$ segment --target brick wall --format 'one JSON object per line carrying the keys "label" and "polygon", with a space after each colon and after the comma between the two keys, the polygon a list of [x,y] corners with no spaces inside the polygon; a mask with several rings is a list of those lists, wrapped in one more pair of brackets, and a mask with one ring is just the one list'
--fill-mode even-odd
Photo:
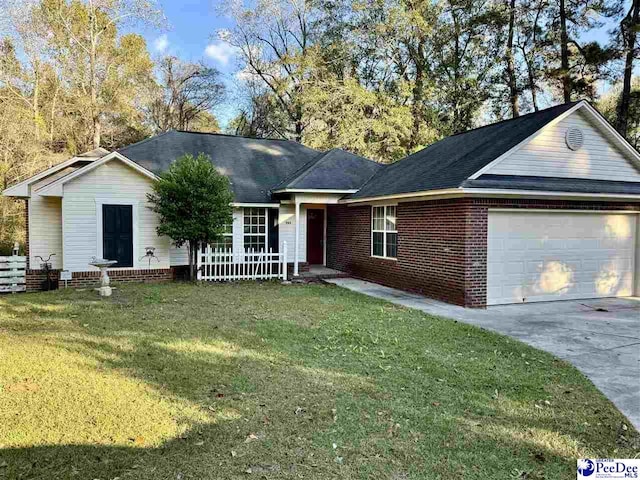
{"label": "brick wall", "polygon": [[328,207],[327,234],[327,263],[329,267],[348,272],[353,275],[387,285],[416,292],[452,303],[465,305],[465,279],[467,222],[471,225],[473,206],[470,201],[439,200],[441,201],[400,203],[397,210],[398,250],[397,260],[370,257],[371,245],[371,206],[350,207],[345,205],[332,206]]}
{"label": "brick wall", "polygon": [[600,210],[640,210],[640,204],[536,200],[482,199],[456,199],[401,203],[397,207],[398,260],[379,259],[370,256],[371,242],[371,207],[339,205],[327,207],[327,266],[347,272],[354,276],[397,288],[413,291],[447,302],[470,307],[484,307],[486,303],[486,277],[488,208],[516,208]]}
{"label": "brick wall", "polygon": [[[125,270],[116,270],[108,271],[112,286],[118,283],[159,283],[173,280],[179,275],[180,269],[168,268],[164,269],[147,269]],[[100,271],[92,271],[90,272],[72,272],[72,280],[67,282],[67,287],[78,288],[89,288],[98,287],[100,282]],[[26,283],[27,291],[39,291],[46,276],[42,270],[27,270],[26,277]],[[59,271],[51,271],[51,278],[57,279],[59,275]],[[64,282],[60,280],[60,287],[64,287]]]}

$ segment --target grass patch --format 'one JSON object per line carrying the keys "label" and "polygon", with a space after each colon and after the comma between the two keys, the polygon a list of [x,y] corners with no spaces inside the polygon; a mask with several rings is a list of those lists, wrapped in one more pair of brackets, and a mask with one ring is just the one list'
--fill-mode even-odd
{"label": "grass patch", "polygon": [[575,478],[576,457],[636,457],[638,435],[609,401],[573,367],[555,357],[499,335],[376,300],[335,287],[249,284],[219,285],[141,285],[120,287],[110,299],[98,299],[93,291],[63,291],[0,297],[0,478],[115,479],[198,479],[219,478],[548,479]]}

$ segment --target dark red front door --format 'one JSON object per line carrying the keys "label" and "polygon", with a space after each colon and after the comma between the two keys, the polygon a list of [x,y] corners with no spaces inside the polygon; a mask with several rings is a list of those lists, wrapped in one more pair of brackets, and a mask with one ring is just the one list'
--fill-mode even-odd
{"label": "dark red front door", "polygon": [[324,254],[323,250],[324,246],[324,210],[314,209],[307,209],[307,262],[312,265],[323,264],[324,262]]}

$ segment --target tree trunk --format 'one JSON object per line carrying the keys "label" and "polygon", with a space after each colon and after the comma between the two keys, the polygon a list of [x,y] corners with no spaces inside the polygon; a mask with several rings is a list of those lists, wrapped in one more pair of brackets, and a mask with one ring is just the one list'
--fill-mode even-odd
{"label": "tree trunk", "polygon": [[532,60],[528,58],[527,54],[524,47],[522,47],[522,52],[527,69],[528,81],[529,85],[529,89],[531,92],[532,102],[535,112],[539,111],[537,99],[537,87],[534,67],[532,64]]}
{"label": "tree trunk", "polygon": [[59,92],[59,83],[57,83],[55,91],[53,95],[51,103],[50,116],[50,121],[49,136],[50,148],[53,148],[54,135],[55,115],[57,105],[57,101]]}
{"label": "tree trunk", "polygon": [[633,63],[636,53],[635,45],[638,26],[640,25],[640,0],[634,0],[632,5],[626,17],[622,20],[621,27],[623,40],[626,50],[625,66],[624,73],[623,86],[619,102],[616,123],[615,127],[622,136],[626,137],[628,132],[629,113],[631,94],[631,85],[633,70]]}
{"label": "tree trunk", "polygon": [[510,0],[509,7],[509,21],[508,36],[506,56],[506,66],[510,97],[510,101],[513,119],[519,116],[518,96],[517,83],[514,60],[513,47],[515,12],[515,0]]}
{"label": "tree trunk", "polygon": [[189,281],[196,281],[196,267],[197,263],[198,243],[197,241],[189,240],[188,244],[189,268]]}
{"label": "tree trunk", "polygon": [[461,125],[462,121],[462,115],[460,111],[461,97],[463,95],[460,91],[460,79],[461,77],[459,69],[460,63],[460,29],[458,23],[457,15],[452,10],[452,19],[454,26],[454,49],[453,68],[454,86],[453,125],[453,133],[455,134],[460,133],[466,129]]}
{"label": "tree trunk", "polygon": [[93,148],[98,148],[100,147],[101,137],[101,124],[99,116],[99,114],[95,114],[93,120]]}
{"label": "tree trunk", "polygon": [[566,103],[571,101],[571,82],[569,68],[568,39],[566,20],[565,0],[559,0],[559,6],[560,24],[561,30],[560,34],[561,48],[561,73],[564,102]]}
{"label": "tree trunk", "polygon": [[416,77],[414,89],[413,118],[412,130],[409,145],[409,151],[407,154],[411,153],[413,149],[417,146],[420,128],[422,122],[421,115],[422,92],[423,86],[422,72],[419,69],[416,73]]}
{"label": "tree trunk", "polygon": [[39,65],[36,63],[34,66],[34,77],[33,100],[33,117],[35,132],[35,140],[38,141],[40,140],[40,126],[39,103],[40,84],[39,71]]}
{"label": "tree trunk", "polygon": [[[414,62],[416,70],[415,84],[413,90],[413,106],[412,110],[413,120],[411,135],[407,154],[411,153],[418,145],[418,143],[420,128],[424,121],[423,116],[423,101],[424,79],[424,65],[420,58],[416,58]],[[421,52],[416,52],[416,57],[422,53]]]}
{"label": "tree trunk", "polygon": [[89,57],[90,77],[91,114],[92,118],[93,134],[92,142],[93,144],[93,148],[100,148],[101,132],[100,114],[98,106],[98,92],[97,65],[96,67],[98,42],[96,35],[96,30],[97,28],[95,19],[96,15],[95,11],[90,10],[90,53]]}
{"label": "tree trunk", "polygon": [[[295,141],[300,143],[302,142],[302,138],[303,126],[301,119],[299,119],[295,121]],[[298,117],[301,118],[301,117],[302,116]]]}

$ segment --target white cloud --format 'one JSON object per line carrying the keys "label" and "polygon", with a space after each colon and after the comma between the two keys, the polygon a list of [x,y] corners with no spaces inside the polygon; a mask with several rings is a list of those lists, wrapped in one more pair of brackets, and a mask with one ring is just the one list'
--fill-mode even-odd
{"label": "white cloud", "polygon": [[223,65],[227,65],[230,59],[235,55],[236,47],[234,47],[225,42],[220,41],[220,42],[210,44],[206,47],[205,51],[205,55]]}
{"label": "white cloud", "polygon": [[155,39],[154,43],[154,47],[156,51],[161,53],[165,51],[168,47],[169,46],[169,42],[168,38],[166,34],[164,34]]}

